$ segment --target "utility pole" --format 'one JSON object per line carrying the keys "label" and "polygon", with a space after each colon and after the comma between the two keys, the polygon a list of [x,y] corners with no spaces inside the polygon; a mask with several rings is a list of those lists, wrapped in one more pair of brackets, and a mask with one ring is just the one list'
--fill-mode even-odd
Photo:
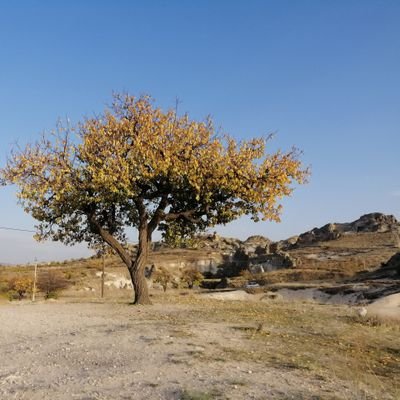
{"label": "utility pole", "polygon": [[104,296],[104,292],[105,274],[105,250],[103,250],[102,255],[102,266],[101,283],[101,298],[105,297]]}
{"label": "utility pole", "polygon": [[34,271],[33,289],[32,290],[32,302],[36,301],[35,300],[37,283],[37,269],[38,267],[37,258],[35,258]]}

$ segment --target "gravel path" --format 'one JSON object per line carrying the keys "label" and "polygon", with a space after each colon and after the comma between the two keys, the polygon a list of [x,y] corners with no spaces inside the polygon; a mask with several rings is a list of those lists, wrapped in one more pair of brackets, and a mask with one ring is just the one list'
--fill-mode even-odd
{"label": "gravel path", "polygon": [[[331,386],[325,382],[323,387],[318,379],[295,370],[282,370],[266,367],[259,363],[244,361],[229,361],[223,359],[220,348],[244,351],[257,351],[242,339],[242,332],[233,330],[223,324],[180,320],[180,312],[188,313],[187,306],[168,306],[136,307],[120,304],[78,304],[53,302],[49,303],[4,305],[0,307],[1,326],[0,331],[0,399],[36,400],[75,399],[83,400],[174,399],[184,398],[184,393],[203,392],[211,396],[203,398],[240,399],[281,399],[344,398],[334,396],[336,388],[333,381]],[[312,397],[316,392],[322,397]]]}

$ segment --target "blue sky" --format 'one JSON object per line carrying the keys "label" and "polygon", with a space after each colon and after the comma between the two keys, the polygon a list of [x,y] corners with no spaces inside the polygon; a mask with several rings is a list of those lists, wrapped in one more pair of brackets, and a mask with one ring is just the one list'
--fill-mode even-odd
{"label": "blue sky", "polygon": [[[180,110],[198,119],[212,114],[217,126],[239,139],[276,132],[272,148],[288,149],[294,144],[304,151],[304,163],[313,167],[310,184],[297,189],[291,198],[285,200],[281,223],[252,223],[245,219],[217,229],[221,234],[243,238],[258,233],[277,240],[332,221],[352,221],[364,213],[378,211],[400,216],[400,45],[400,2],[391,0],[277,1],[121,1],[2,1],[0,7],[0,161],[2,165],[14,142],[24,143],[34,140],[42,131],[53,129],[58,118],[68,117],[74,121],[101,111],[110,100],[112,91],[128,91],[133,94],[150,93],[163,108],[173,106],[176,98],[180,99]],[[75,257],[86,252],[83,248],[65,249],[49,243],[39,246],[31,240],[31,234],[0,231],[0,262],[15,262]],[[33,222],[16,204],[13,189],[0,190],[0,226],[33,228]]]}

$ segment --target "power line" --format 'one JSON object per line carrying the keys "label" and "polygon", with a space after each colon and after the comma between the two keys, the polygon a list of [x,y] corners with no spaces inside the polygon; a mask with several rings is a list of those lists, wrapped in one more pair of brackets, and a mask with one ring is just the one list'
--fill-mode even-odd
{"label": "power line", "polygon": [[5,230],[16,231],[25,232],[36,233],[36,231],[25,229],[16,228],[6,227],[0,226],[0,230]]}

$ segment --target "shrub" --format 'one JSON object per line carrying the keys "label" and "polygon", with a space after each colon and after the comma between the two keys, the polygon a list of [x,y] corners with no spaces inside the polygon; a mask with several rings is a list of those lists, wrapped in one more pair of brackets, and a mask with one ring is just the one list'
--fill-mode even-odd
{"label": "shrub", "polygon": [[8,283],[8,290],[9,298],[10,300],[15,299],[21,300],[26,297],[27,294],[32,292],[33,285],[33,281],[31,278],[25,277],[21,277],[19,278],[15,278],[11,279]]}
{"label": "shrub", "polygon": [[166,292],[168,284],[172,282],[173,278],[172,274],[166,269],[162,267],[158,267],[153,276],[153,281],[160,284],[165,292]]}
{"label": "shrub", "polygon": [[255,277],[254,276],[248,269],[245,269],[240,272],[240,276],[244,278],[244,279],[251,280]]}
{"label": "shrub", "polygon": [[69,272],[65,272],[64,275],[67,280],[71,280],[72,278],[72,273],[68,271]]}
{"label": "shrub", "polygon": [[182,272],[181,280],[191,289],[196,285],[196,286],[200,284],[200,283],[203,279],[203,275],[196,269],[192,267],[187,267],[189,268],[185,268]]}
{"label": "shrub", "polygon": [[44,271],[39,274],[37,284],[38,289],[44,293],[46,299],[52,298],[56,298],[60,290],[64,289],[68,286],[68,282],[61,273],[55,271],[47,270],[49,271]]}
{"label": "shrub", "polygon": [[8,292],[9,288],[9,283],[6,281],[2,281],[1,279],[0,284],[0,294],[6,294]]}

